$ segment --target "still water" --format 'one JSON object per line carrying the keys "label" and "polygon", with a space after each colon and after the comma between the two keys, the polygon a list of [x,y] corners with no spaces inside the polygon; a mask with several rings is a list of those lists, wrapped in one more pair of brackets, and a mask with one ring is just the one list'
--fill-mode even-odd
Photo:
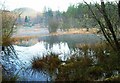
{"label": "still water", "polygon": [[63,42],[68,42],[66,43],[70,46],[68,47],[74,47],[78,44],[93,44],[101,41],[102,39],[103,41],[103,37],[102,36],[98,36],[95,34],[70,34],[68,35],[69,34],[65,35],[54,36],[50,36],[40,37],[39,40],[42,41],[49,42],[47,43],[51,44]]}
{"label": "still water", "polygon": [[65,60],[70,57],[68,56],[72,53],[74,53],[75,52],[71,49],[74,48],[79,44],[92,44],[102,41],[104,38],[102,36],[98,36],[94,34],[70,34],[72,35],[67,35],[51,36],[46,36],[38,38],[39,43],[38,41],[36,44],[26,47],[24,46],[20,46],[14,45],[15,50],[17,54],[17,57],[19,58],[15,58],[8,56],[4,56],[4,53],[3,55],[2,53],[3,57],[2,55],[0,59],[1,62],[9,72],[11,74],[17,74],[19,77],[18,81],[43,81],[50,80],[49,75],[47,73],[45,74],[42,72],[34,72],[31,67],[31,61],[33,58],[34,57],[40,57],[45,56],[48,52],[52,52],[58,54],[59,54],[59,58],[63,60]]}

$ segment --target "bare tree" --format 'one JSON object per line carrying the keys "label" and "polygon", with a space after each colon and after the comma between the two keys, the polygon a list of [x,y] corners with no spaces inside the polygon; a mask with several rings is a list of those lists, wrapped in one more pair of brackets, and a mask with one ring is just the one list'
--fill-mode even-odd
{"label": "bare tree", "polygon": [[6,55],[10,55],[8,54],[13,53],[15,54],[15,51],[12,45],[11,37],[13,33],[15,27],[14,27],[16,19],[16,18],[15,14],[11,12],[6,10],[2,10],[2,14],[1,12],[2,16],[2,49]]}
{"label": "bare tree", "polygon": [[1,39],[0,43],[2,46],[2,50],[5,54],[6,55],[10,55],[10,53],[14,53],[12,54],[16,55],[14,48],[12,44],[12,42],[11,37],[15,30],[15,28],[17,17],[21,15],[23,13],[21,12],[14,12],[7,10],[5,5],[5,1],[1,4],[0,15],[0,22],[1,20],[0,24],[1,22],[0,28],[1,26],[0,31],[0,33],[2,37],[0,39]]}
{"label": "bare tree", "polygon": [[[111,12],[107,12],[106,6],[103,0],[101,0],[101,5],[98,6],[97,4],[96,7],[99,11],[99,13],[100,13],[102,17],[101,17],[103,21],[104,19],[104,22],[99,19],[97,15],[96,15],[92,9],[89,4],[88,4],[84,1],[87,5],[93,16],[93,17],[98,23],[100,27],[102,32],[103,32],[103,34],[107,41],[111,46],[113,49],[119,53],[120,52],[120,48],[119,39],[118,41],[119,34],[117,37],[117,32],[115,31],[119,30],[118,27],[119,27],[117,23],[118,22],[120,21],[120,20],[116,19],[114,20],[116,20],[116,24],[115,24],[111,21],[114,19],[111,19],[108,13],[109,13]],[[120,16],[119,14],[120,12],[120,8],[119,8],[118,9],[118,13],[119,12],[117,16]],[[118,8],[119,6],[120,2],[118,4]],[[116,29],[118,30],[115,30]]]}
{"label": "bare tree", "polygon": [[120,46],[115,33],[114,28],[114,27],[111,22],[110,19],[109,19],[105,9],[105,5],[103,0],[101,0],[101,8],[104,20],[105,20],[107,28],[108,28],[112,35],[112,37],[114,40],[114,42],[116,46],[117,50],[120,50]]}

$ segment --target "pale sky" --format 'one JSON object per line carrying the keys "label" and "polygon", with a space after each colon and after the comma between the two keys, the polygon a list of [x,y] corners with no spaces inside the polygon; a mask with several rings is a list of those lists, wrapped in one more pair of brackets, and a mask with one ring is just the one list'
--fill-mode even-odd
{"label": "pale sky", "polygon": [[[48,8],[48,7],[52,9],[53,10],[55,10],[66,11],[69,5],[72,4],[82,3],[84,1],[82,0],[0,0],[0,5],[4,3],[5,1],[5,5],[8,10],[13,10],[17,8],[24,7],[28,7],[40,12],[42,12],[45,6],[46,7]],[[97,2],[99,3],[100,0],[84,0],[89,3],[90,2],[94,2],[92,3]],[[115,0],[103,0],[106,1],[117,1]]]}

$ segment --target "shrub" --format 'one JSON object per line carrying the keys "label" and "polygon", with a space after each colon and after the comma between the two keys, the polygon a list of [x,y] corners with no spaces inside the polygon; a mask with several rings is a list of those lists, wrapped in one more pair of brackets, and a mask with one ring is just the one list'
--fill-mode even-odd
{"label": "shrub", "polygon": [[34,70],[41,71],[48,73],[49,73],[49,74],[51,78],[51,80],[55,80],[53,78],[53,76],[57,74],[57,70],[60,64],[61,64],[61,60],[59,59],[58,55],[51,53],[50,54],[45,56],[46,57],[40,58],[34,58],[31,63],[32,63],[32,67]]}
{"label": "shrub", "polygon": [[[79,53],[78,55],[74,54],[70,56],[70,58],[65,61],[61,61],[58,57],[58,55],[52,54],[46,56],[40,59],[39,58],[34,60],[32,63],[32,67],[39,70],[40,69],[45,70],[52,76],[50,77],[55,76],[54,80],[57,81],[96,81],[101,80],[103,81],[107,79],[107,80],[112,79],[110,78],[115,75],[114,74],[113,72],[115,71],[119,72],[120,67],[119,65],[117,53],[115,53],[113,49],[112,49],[108,46],[105,44],[97,44],[93,45],[85,45],[82,47],[79,48],[83,49],[82,52],[87,52],[82,55],[82,57]],[[89,55],[89,51],[87,50],[92,50],[90,51],[95,52],[93,54]],[[115,77],[114,81],[115,79],[119,80],[120,79]],[[120,73],[116,74],[119,75],[119,74]]]}

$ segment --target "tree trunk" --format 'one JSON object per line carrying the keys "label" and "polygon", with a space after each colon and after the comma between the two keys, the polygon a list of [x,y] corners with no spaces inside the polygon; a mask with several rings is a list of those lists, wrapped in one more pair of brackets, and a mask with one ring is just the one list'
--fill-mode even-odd
{"label": "tree trunk", "polygon": [[119,0],[118,5],[118,9],[119,21],[120,19],[120,0]]}
{"label": "tree trunk", "polygon": [[[105,5],[103,0],[101,0],[101,7],[103,16],[106,23],[106,25],[110,31],[114,40],[115,46],[116,46],[116,50],[119,51],[120,50],[120,46],[114,31],[112,23],[110,21],[110,19],[109,19],[105,9]],[[103,1],[103,2],[102,3],[102,1]]]}

